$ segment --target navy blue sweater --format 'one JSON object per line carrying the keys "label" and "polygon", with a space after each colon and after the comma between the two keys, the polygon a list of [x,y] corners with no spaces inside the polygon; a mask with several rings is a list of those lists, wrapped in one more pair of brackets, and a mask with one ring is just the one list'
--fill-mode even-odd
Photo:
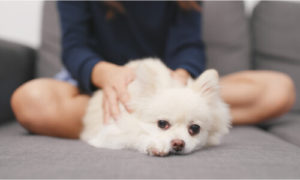
{"label": "navy blue sweater", "polygon": [[194,77],[198,76],[204,69],[204,48],[201,36],[201,14],[196,11],[185,11],[180,9],[175,2],[121,2],[125,9],[125,13],[117,13],[111,18],[106,17],[109,8],[103,2],[91,1],[78,2],[62,1],[58,3],[62,33],[62,57],[64,65],[74,78],[77,79],[81,88],[86,91],[90,92],[95,89],[91,83],[91,72],[96,63],[103,60],[117,64],[122,65],[130,60],[145,57],[159,57],[170,69],[184,68]]}

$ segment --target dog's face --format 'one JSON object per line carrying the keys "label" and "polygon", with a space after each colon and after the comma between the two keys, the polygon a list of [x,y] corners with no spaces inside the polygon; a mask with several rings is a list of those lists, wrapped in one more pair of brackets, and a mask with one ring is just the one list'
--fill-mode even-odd
{"label": "dog's face", "polygon": [[210,127],[212,122],[212,116],[211,109],[204,99],[192,90],[188,88],[181,88],[175,89],[166,89],[154,96],[149,100],[142,117],[144,129],[149,135],[149,153],[155,154],[165,155],[170,152],[177,153],[188,153],[195,149],[199,148],[206,144]]}
{"label": "dog's face", "polygon": [[[219,96],[218,83],[218,76],[215,70],[210,70],[203,73],[197,80],[192,82],[187,86],[178,86],[161,88],[152,86],[152,92],[146,92],[152,94],[144,98],[143,104],[140,104],[141,109],[139,114],[141,133],[144,137],[144,144],[147,148],[148,154],[163,156],[171,153],[182,154],[189,153],[206,145],[213,145],[218,144],[220,139],[228,130],[230,123],[230,117],[228,108],[223,102]],[[151,83],[152,81],[147,82]]]}

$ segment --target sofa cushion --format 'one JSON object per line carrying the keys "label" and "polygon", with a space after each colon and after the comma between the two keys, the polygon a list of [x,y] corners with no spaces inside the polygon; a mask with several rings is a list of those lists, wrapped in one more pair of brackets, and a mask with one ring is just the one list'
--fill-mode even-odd
{"label": "sofa cushion", "polygon": [[188,155],[162,157],[153,157],[128,150],[120,150],[98,149],[78,140],[71,140],[27,134],[25,130],[15,123],[0,127],[0,170],[1,178],[114,178],[167,178],[171,179],[176,178],[245,178],[300,178],[299,158],[300,148],[288,143],[254,127],[237,127],[233,128],[229,135],[225,136],[223,143],[220,146],[204,149]]}
{"label": "sofa cushion", "polygon": [[300,128],[300,113],[298,112],[290,112],[285,115],[277,118],[271,121],[267,122],[263,123],[265,124],[260,125],[269,132],[286,141],[296,145],[300,147],[300,136],[299,132]]}
{"label": "sofa cushion", "polygon": [[248,22],[245,13],[244,9],[244,5],[242,1],[226,1],[222,2],[212,1],[204,1],[203,6],[203,36],[206,47],[207,63],[207,68],[214,68],[218,70],[221,75],[223,75],[234,72],[244,70],[250,69],[250,46],[248,26]]}
{"label": "sofa cushion", "polygon": [[[300,23],[298,23],[300,18],[300,3],[279,1],[281,2],[269,1],[263,1],[258,4],[253,13],[251,24],[253,35],[254,59],[254,65],[256,69],[264,69],[280,71],[286,73],[291,76],[295,83],[297,94],[300,94],[300,34],[299,36],[300,28]],[[293,110],[300,110],[300,99],[298,95]]]}

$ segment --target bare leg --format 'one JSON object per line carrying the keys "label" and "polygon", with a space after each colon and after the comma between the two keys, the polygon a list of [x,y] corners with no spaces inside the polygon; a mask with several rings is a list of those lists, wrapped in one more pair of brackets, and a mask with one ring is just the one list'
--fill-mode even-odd
{"label": "bare leg", "polygon": [[68,83],[63,82],[51,79],[36,79],[28,82],[18,88],[14,93],[11,100],[11,105],[17,119],[20,123],[22,125],[31,132],[39,134],[53,136],[69,138],[78,138],[82,125],[81,120],[84,114],[89,98],[87,95],[80,94],[78,88],[75,87]]}
{"label": "bare leg", "polygon": [[225,102],[229,104],[231,108],[231,113],[233,117],[233,124],[237,125],[252,124],[258,123],[265,120],[281,115],[289,110],[292,106],[295,100],[295,94],[294,85],[290,77],[282,73],[271,71],[243,71],[237,73],[231,74],[222,78],[220,82],[221,84],[221,95]]}

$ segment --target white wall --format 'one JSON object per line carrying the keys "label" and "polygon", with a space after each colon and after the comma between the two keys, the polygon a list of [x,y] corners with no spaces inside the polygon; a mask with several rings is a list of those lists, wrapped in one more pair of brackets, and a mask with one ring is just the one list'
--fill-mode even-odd
{"label": "white wall", "polygon": [[247,15],[251,15],[254,8],[260,0],[244,0],[245,6],[245,10]]}
{"label": "white wall", "polygon": [[42,1],[12,1],[6,0],[8,1],[0,1],[0,38],[21,43],[28,45],[32,47],[38,47],[40,43],[40,32],[42,12]]}
{"label": "white wall", "polygon": [[[42,13],[42,1],[15,1],[7,0],[5,1],[0,1],[0,38],[25,44],[35,48],[39,46],[40,42],[40,33]],[[255,6],[259,0],[245,0],[246,14],[251,14],[252,10]]]}

